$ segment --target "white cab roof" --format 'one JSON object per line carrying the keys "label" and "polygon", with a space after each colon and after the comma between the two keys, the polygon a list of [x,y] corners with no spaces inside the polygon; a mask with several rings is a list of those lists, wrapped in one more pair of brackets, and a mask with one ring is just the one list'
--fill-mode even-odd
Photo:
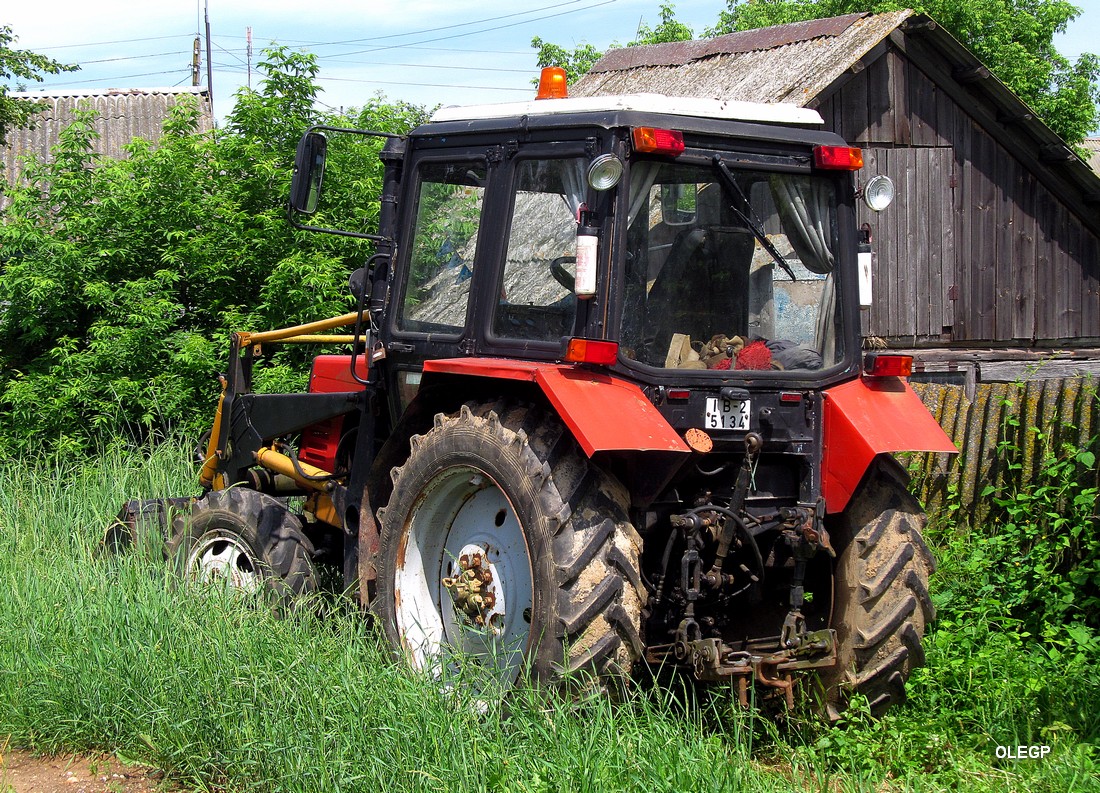
{"label": "white cab roof", "polygon": [[649,93],[624,95],[537,100],[521,102],[440,108],[431,116],[431,122],[464,121],[530,115],[544,116],[557,114],[608,111],[635,111],[685,116],[759,122],[823,125],[823,120],[817,111],[790,104],[769,104],[739,101],[667,96]]}

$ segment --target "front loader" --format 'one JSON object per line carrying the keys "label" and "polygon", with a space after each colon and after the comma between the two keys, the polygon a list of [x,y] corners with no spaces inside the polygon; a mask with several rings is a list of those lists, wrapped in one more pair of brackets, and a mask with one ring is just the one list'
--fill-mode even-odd
{"label": "front loader", "polygon": [[[436,676],[473,658],[508,686],[524,674],[553,685],[581,675],[627,678],[643,663],[679,668],[701,680],[732,682],[746,705],[753,697],[787,702],[816,689],[834,717],[857,692],[878,712],[903,697],[905,680],[922,659],[921,640],[933,612],[927,582],[934,563],[920,535],[924,517],[892,452],[956,450],[907,383],[911,358],[861,351],[858,311],[870,288],[869,253],[856,225],[856,202],[889,187],[880,178],[859,181],[862,153],[821,127],[815,110],[636,94],[443,109],[405,137],[384,136],[382,212],[373,257],[350,279],[358,309],[347,316],[270,332],[234,334],[221,398],[201,467],[202,498],[127,505],[122,532],[164,531],[170,557],[184,575],[270,593],[283,603],[316,589],[319,569],[328,565],[377,617],[390,643],[412,666]],[[255,355],[272,344],[329,343],[339,352],[315,357],[307,393],[268,395],[250,391]],[[329,140],[350,132],[316,127],[301,139],[290,214],[297,226],[318,208]]]}

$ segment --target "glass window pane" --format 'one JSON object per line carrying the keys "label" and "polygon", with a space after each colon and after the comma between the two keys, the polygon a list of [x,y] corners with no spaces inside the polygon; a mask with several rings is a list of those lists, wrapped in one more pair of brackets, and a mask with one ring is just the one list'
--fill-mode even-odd
{"label": "glass window pane", "polygon": [[689,369],[817,370],[839,361],[833,259],[836,243],[836,184],[832,178],[735,170],[735,187],[708,165],[642,163],[632,165],[625,303],[620,339],[622,354],[654,367]]}
{"label": "glass window pane", "polygon": [[487,172],[483,163],[433,164],[421,167],[416,209],[416,223],[411,244],[409,273],[398,319],[398,328],[405,331],[457,333],[464,327],[474,266]]}
{"label": "glass window pane", "polygon": [[515,201],[510,227],[503,281],[493,326],[494,335],[503,337],[556,342],[572,333],[576,306],[572,285],[575,269],[577,210],[584,201],[584,159],[576,158],[553,160],[526,160],[517,165]]}

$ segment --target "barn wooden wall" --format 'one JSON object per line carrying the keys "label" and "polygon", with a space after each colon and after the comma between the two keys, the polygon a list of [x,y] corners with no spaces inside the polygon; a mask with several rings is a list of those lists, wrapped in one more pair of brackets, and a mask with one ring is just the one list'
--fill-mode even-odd
{"label": "barn wooden wall", "polygon": [[900,51],[892,47],[819,105],[827,126],[865,149],[865,174],[886,173],[895,181],[899,195],[893,207],[878,215],[864,208],[859,222],[871,224],[877,256],[874,303],[865,321],[864,332],[916,346],[975,341],[1029,344],[1036,340],[1094,343],[1100,339],[1100,240],[1017,160],[975,122],[973,118]]}

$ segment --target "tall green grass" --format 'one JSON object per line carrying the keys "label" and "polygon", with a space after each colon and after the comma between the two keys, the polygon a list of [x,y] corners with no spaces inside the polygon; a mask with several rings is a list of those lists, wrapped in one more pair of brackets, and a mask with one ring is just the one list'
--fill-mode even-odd
{"label": "tall green grass", "polygon": [[[722,690],[699,699],[675,687],[641,686],[618,701],[594,694],[571,699],[522,688],[503,703],[472,703],[462,686],[444,691],[395,663],[371,626],[351,608],[330,608],[323,619],[305,608],[286,620],[222,594],[177,586],[161,566],[135,557],[105,558],[97,551],[101,531],[127,497],[193,493],[188,452],[176,443],[141,453],[114,447],[94,462],[0,463],[0,741],[43,752],[106,751],[157,765],[185,786],[248,791],[398,791],[931,790],[1098,790],[1095,720],[1100,704],[1094,666],[1052,663],[990,624],[940,624],[929,637],[929,665],[913,680],[911,702],[877,722],[854,710],[844,729],[827,729],[806,716],[792,715],[775,723],[745,712]],[[997,760],[995,747],[1019,743],[1047,743],[1053,750],[1044,760]],[[960,567],[950,556],[966,545],[945,531],[947,574]],[[951,590],[940,573],[939,593]]]}

